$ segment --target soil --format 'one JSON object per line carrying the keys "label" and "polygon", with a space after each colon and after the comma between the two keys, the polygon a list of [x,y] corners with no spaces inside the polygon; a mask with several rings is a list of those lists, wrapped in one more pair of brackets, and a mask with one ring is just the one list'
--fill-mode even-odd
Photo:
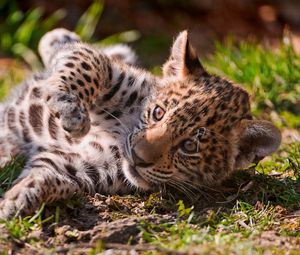
{"label": "soil", "polygon": [[[4,226],[0,225],[1,236],[0,247],[0,251],[7,251],[11,254],[43,254],[47,249],[56,254],[69,254],[80,253],[84,254],[97,245],[100,239],[104,249],[112,249],[117,251],[140,250],[153,250],[154,248],[147,245],[139,246],[141,227],[145,224],[149,223],[157,225],[168,222],[175,222],[177,218],[176,212],[162,204],[164,200],[156,198],[155,204],[145,206],[145,201],[149,201],[149,197],[130,196],[122,197],[116,196],[108,197],[97,194],[93,197],[87,196],[71,200],[57,203],[46,207],[43,217],[44,219],[54,214],[59,206],[59,223],[52,222],[44,225],[42,230],[32,231],[25,239],[21,241],[10,237],[8,232]],[[34,240],[39,240],[37,245],[29,245]],[[158,207],[158,213],[151,213],[154,208]],[[36,249],[38,245],[42,249]]]}
{"label": "soil", "polygon": [[[46,207],[42,216],[44,220],[53,215],[57,218],[43,224],[43,228],[31,231],[22,240],[12,238],[4,226],[0,225],[1,238],[0,243],[0,251],[6,251],[10,254],[85,254],[94,249],[101,251],[105,254],[138,254],[145,251],[158,251],[164,254],[188,254],[147,244],[142,241],[142,229],[149,224],[159,225],[165,223],[175,224],[180,220],[176,202],[180,198],[185,197],[184,204],[188,207],[194,205],[193,211],[197,218],[205,218],[212,212],[229,212],[234,205],[237,198],[242,194],[255,189],[256,184],[248,180],[254,174],[254,170],[243,171],[243,178],[234,176],[228,180],[221,186],[214,189],[202,190],[191,200],[179,193],[171,190],[168,196],[161,193],[123,196],[105,196],[98,194],[92,197],[90,196],[76,197],[70,200],[57,202]],[[278,235],[278,231],[269,230],[261,233],[255,242],[257,246],[268,247],[300,248],[299,238],[293,237],[283,237]],[[291,224],[298,218],[299,211],[289,212],[278,204],[276,208],[276,214],[283,218],[285,224]],[[259,208],[263,205],[258,202],[255,207]]]}

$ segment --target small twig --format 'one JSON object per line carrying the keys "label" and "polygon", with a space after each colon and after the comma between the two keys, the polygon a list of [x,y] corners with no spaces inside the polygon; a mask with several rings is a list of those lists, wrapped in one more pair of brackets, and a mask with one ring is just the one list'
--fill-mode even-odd
{"label": "small twig", "polygon": [[125,250],[127,251],[134,250],[140,252],[151,251],[155,251],[160,252],[164,254],[184,255],[188,254],[186,252],[182,252],[171,249],[161,247],[157,247],[152,245],[147,244],[131,245],[122,244],[114,243],[108,243],[103,245],[107,249]]}
{"label": "small twig", "polygon": [[243,184],[241,184],[238,189],[237,193],[234,195],[233,196],[230,200],[222,201],[217,202],[219,201],[215,202],[218,204],[225,204],[230,203],[238,198],[238,197],[240,193],[241,188]]}
{"label": "small twig", "polygon": [[290,214],[283,217],[284,218],[295,218],[300,217],[300,210],[296,210],[298,211],[295,211]]}
{"label": "small twig", "polygon": [[34,247],[28,243],[26,241],[24,244],[25,248],[26,247],[37,252],[41,251],[39,249]]}
{"label": "small twig", "polygon": [[[130,245],[117,243],[104,243],[103,248],[106,249],[110,249],[129,252],[129,251],[146,252],[156,251],[167,255],[186,255],[189,253],[185,252],[182,252],[171,249],[160,247],[155,246],[147,244]],[[95,248],[95,244],[82,243],[78,248],[85,249],[91,249]],[[56,252],[60,251],[60,249],[56,249]],[[74,248],[76,249],[76,247],[72,247]]]}
{"label": "small twig", "polygon": [[231,196],[233,197],[229,200],[217,202],[215,203],[224,204],[230,203],[235,200],[239,197],[240,193],[244,193],[248,191],[253,185],[253,182],[251,181],[249,182],[242,188],[242,187],[245,183],[240,184],[240,185],[236,194]]}

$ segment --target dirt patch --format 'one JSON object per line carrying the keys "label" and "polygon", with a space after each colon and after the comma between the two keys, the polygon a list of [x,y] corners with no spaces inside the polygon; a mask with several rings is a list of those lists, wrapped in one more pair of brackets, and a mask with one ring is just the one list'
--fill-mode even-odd
{"label": "dirt patch", "polygon": [[[56,203],[46,207],[44,213],[43,218],[47,218],[51,215],[56,215],[58,223],[52,220],[43,226],[43,228],[32,232],[21,241],[12,237],[7,229],[4,225],[0,225],[1,236],[0,247],[0,251],[6,251],[10,254],[44,254],[47,250],[56,254],[85,253],[97,245],[100,239],[107,249],[110,248],[128,250],[128,242],[131,245],[137,245],[140,239],[140,235],[141,229],[144,224],[153,224],[157,225],[168,222],[173,224],[176,219],[176,214],[169,211],[165,213],[151,213],[159,199],[155,198],[152,205],[145,205],[145,201],[149,200],[149,196],[142,197],[136,196],[121,197],[117,196],[108,197],[97,194],[93,197],[89,196]],[[42,249],[36,249],[37,245]],[[136,249],[146,249],[144,247]]]}
{"label": "dirt patch", "polygon": [[[186,221],[189,213],[181,219],[178,200],[185,197],[177,191],[170,190],[166,196],[159,193],[138,195],[120,196],[104,196],[97,193],[94,197],[88,196],[78,197],[65,201],[61,201],[47,206],[44,210],[41,219],[51,219],[40,227],[33,226],[20,238],[13,236],[12,229],[0,224],[0,255],[2,250],[10,254],[43,254],[47,253],[56,254],[95,254],[102,252],[106,254],[139,254],[145,252],[158,252],[162,254],[194,254],[175,250],[172,250],[160,245],[146,242],[144,234],[157,227],[156,231],[164,232],[173,226],[179,226],[182,221]],[[216,226],[224,214],[231,215],[237,199],[244,201],[253,205],[254,210],[263,213],[266,207],[264,203],[258,201],[263,189],[267,187],[267,183],[264,179],[258,180],[255,171],[251,170],[238,172],[220,187],[216,187],[212,189],[202,189],[193,194],[186,194],[184,202],[185,208],[193,207],[193,214],[196,222],[190,224],[183,232],[190,228],[197,228],[201,231],[210,226]],[[300,249],[300,240],[297,234],[300,230],[299,211],[295,210],[288,210],[274,199],[273,219],[270,218],[270,227],[259,230],[259,234],[254,238],[248,240],[258,247],[275,247],[287,249]],[[238,220],[237,226],[242,229],[249,229],[247,220]],[[264,194],[272,204],[272,197],[265,192]],[[193,196],[194,200],[188,199]]]}
{"label": "dirt patch", "polygon": [[275,231],[266,231],[262,233],[259,238],[257,238],[256,242],[259,246],[268,247],[275,247],[288,250],[293,249],[291,248],[300,250],[300,242],[299,238],[293,237],[285,237],[281,236]]}
{"label": "dirt patch", "polygon": [[[12,237],[5,227],[1,224],[1,239],[6,241],[0,242],[0,251],[7,251],[11,254],[43,254],[47,251],[56,254],[84,254],[93,248],[100,244],[102,249],[106,249],[114,252],[109,254],[115,254],[116,251],[130,252],[130,250],[141,251],[149,251],[161,249],[164,254],[175,252],[145,244],[141,244],[141,235],[143,227],[150,224],[158,226],[165,223],[171,224],[175,224],[179,216],[178,207],[176,204],[177,198],[173,197],[164,197],[159,193],[154,194],[136,195],[122,197],[118,196],[105,196],[97,194],[93,197],[89,196],[74,198],[70,200],[55,203],[46,207],[41,218],[46,219],[52,215],[56,217],[44,224],[42,229],[33,230],[25,237],[21,240]],[[204,217],[212,207],[211,195],[198,202],[195,210],[200,215]],[[188,199],[184,202],[188,206],[194,203]],[[215,194],[214,201],[221,200],[221,198],[217,199],[218,193]],[[179,197],[183,196],[177,192]]]}

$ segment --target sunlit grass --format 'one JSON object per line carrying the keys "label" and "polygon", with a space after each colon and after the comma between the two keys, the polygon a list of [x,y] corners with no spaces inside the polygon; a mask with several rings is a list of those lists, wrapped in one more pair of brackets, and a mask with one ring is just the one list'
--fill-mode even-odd
{"label": "sunlit grass", "polygon": [[0,196],[9,188],[11,187],[13,182],[19,175],[24,165],[24,158],[20,156],[15,158],[13,158],[11,163],[6,166],[2,169],[0,171]]}
{"label": "sunlit grass", "polygon": [[[17,65],[19,64],[12,63],[11,67],[6,67],[2,71],[0,68],[0,102],[4,100],[11,90],[14,87],[18,84],[25,78],[27,73],[27,69],[24,67]],[[0,64],[1,66],[1,61]]]}

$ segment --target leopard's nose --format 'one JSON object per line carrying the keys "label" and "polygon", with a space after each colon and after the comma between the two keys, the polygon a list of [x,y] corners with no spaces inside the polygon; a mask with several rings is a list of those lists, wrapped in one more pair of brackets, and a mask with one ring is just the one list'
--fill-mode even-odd
{"label": "leopard's nose", "polygon": [[145,168],[153,166],[155,164],[152,162],[147,162],[143,159],[137,155],[134,149],[132,149],[131,154],[132,154],[132,158],[134,162],[135,165],[142,168]]}

